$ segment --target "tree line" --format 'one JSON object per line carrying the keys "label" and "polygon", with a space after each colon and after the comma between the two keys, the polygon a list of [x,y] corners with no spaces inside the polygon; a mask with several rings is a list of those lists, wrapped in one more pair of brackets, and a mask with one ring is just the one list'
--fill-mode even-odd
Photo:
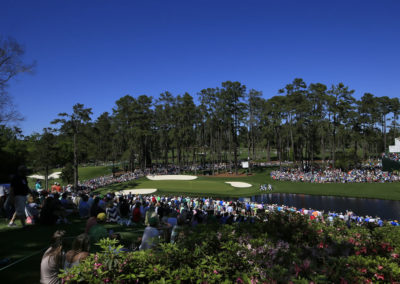
{"label": "tree line", "polygon": [[77,169],[79,163],[116,162],[125,161],[128,169],[146,168],[154,164],[174,164],[179,166],[212,163],[228,163],[232,171],[237,171],[240,150],[246,149],[248,159],[253,161],[288,160],[312,165],[315,160],[330,161],[333,167],[350,167],[367,158],[376,157],[388,148],[388,142],[397,137],[400,106],[399,99],[365,93],[359,100],[354,97],[354,90],[341,83],[328,87],[321,83],[306,84],[303,79],[297,78],[279,90],[277,95],[265,99],[261,91],[249,89],[240,82],[225,81],[218,87],[202,89],[194,97],[188,93],[177,95],[165,92],[154,98],[145,94],[135,97],[127,95],[117,100],[111,112],[105,112],[92,120],[92,109],[78,103],[73,106],[71,113],[60,113],[43,132],[24,137],[19,129],[10,127],[9,123],[22,118],[14,109],[11,98],[6,91],[10,79],[21,73],[32,72],[34,64],[25,64],[22,59],[23,49],[13,38],[0,38],[0,157],[3,162],[0,171],[3,177],[18,164],[26,160],[36,169],[47,171],[53,167],[71,164],[74,169],[76,183],[78,178]]}
{"label": "tree line", "polygon": [[[175,96],[168,92],[162,93],[157,99],[146,95],[135,97],[127,95],[116,101],[111,113],[105,111],[95,120],[91,120],[92,110],[79,103],[74,106],[71,113],[61,113],[52,121],[52,127],[23,139],[31,161],[38,168],[48,169],[56,165],[63,166],[68,163],[72,164],[77,174],[78,163],[85,162],[126,161],[128,170],[151,167],[154,163],[167,165],[172,163],[180,166],[210,163],[228,163],[233,171],[237,171],[239,159],[239,149],[246,148],[247,155],[251,161],[259,160],[300,161],[311,165],[316,160],[329,160],[333,167],[347,167],[367,158],[376,157],[388,148],[388,140],[392,141],[398,134],[397,124],[400,108],[399,98],[381,97],[366,93],[358,100],[353,95],[355,91],[341,83],[328,87],[321,83],[312,83],[308,85],[299,77],[278,91],[278,95],[265,99],[261,91],[249,89],[241,83],[228,81],[224,82],[218,87],[203,89],[198,93],[196,98],[187,93]],[[258,150],[263,148],[265,155],[261,157]]]}

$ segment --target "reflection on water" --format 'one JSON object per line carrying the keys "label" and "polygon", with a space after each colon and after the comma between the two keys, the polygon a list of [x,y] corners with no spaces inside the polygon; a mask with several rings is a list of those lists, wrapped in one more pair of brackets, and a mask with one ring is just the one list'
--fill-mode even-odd
{"label": "reflection on water", "polygon": [[272,193],[274,194],[265,194],[254,196],[247,198],[240,198],[240,201],[249,202],[256,202],[274,204],[281,204],[298,208],[310,208],[318,210],[341,212],[345,212],[347,210],[352,210],[355,214],[363,216],[367,215],[372,216],[378,216],[384,219],[400,219],[400,201],[397,201],[374,199],[351,198],[347,197],[318,196],[298,194]]}

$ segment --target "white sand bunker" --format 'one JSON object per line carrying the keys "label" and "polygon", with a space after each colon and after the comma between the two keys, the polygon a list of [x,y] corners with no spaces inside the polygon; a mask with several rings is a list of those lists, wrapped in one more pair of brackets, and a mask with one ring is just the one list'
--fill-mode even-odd
{"label": "white sand bunker", "polygon": [[[61,174],[61,172],[55,172],[51,174],[48,177],[48,179],[59,179]],[[28,176],[28,178],[39,179],[45,180],[44,179],[46,178],[42,175],[32,175]]]}
{"label": "white sand bunker", "polygon": [[128,190],[124,190],[117,193],[123,194],[125,195],[130,193],[133,194],[149,194],[153,193],[157,191],[157,189],[126,189]]}
{"label": "white sand bunker", "polygon": [[251,187],[252,185],[248,183],[242,182],[224,182],[227,183],[234,187],[240,188],[244,188]]}
{"label": "white sand bunker", "polygon": [[45,177],[41,175],[31,175],[26,177],[29,177],[27,178],[38,179],[45,179]]}
{"label": "white sand bunker", "polygon": [[48,176],[50,178],[59,179],[61,174],[61,172],[55,172],[51,174]]}
{"label": "white sand bunker", "polygon": [[147,175],[149,176],[145,176],[150,180],[156,180],[154,181],[163,180],[193,180],[198,178],[197,176],[185,175]]}

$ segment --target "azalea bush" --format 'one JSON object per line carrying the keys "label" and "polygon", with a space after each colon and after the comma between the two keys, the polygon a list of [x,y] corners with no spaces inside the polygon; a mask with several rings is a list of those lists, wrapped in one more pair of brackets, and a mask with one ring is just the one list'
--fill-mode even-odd
{"label": "azalea bush", "polygon": [[297,213],[270,212],[259,216],[255,222],[230,225],[209,224],[183,229],[176,244],[161,243],[155,250],[127,252],[114,240],[102,240],[99,244],[103,251],[91,255],[78,266],[63,272],[60,276],[65,284],[78,282],[89,283],[307,283],[314,282],[343,283],[396,282],[400,281],[400,227],[385,226],[373,228],[354,226],[347,227],[344,222],[338,221],[333,224],[327,224],[311,220]]}

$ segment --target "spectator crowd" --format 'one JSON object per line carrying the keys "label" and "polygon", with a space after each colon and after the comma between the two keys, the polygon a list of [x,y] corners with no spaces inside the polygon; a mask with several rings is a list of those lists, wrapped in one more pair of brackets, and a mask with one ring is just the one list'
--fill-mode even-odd
{"label": "spectator crowd", "polygon": [[393,161],[398,162],[400,161],[400,153],[384,153],[383,152],[382,157],[389,159]]}
{"label": "spectator crowd", "polygon": [[[142,237],[138,240],[132,240],[132,245],[127,250],[144,250],[154,248],[160,241],[173,243],[185,236],[182,229],[212,222],[216,222],[222,225],[245,222],[254,223],[256,219],[262,216],[261,212],[296,212],[316,222],[323,222],[333,225],[335,219],[341,219],[349,226],[382,226],[386,225],[399,226],[399,222],[395,220],[387,221],[378,217],[366,216],[358,216],[350,211],[342,213],[320,211],[307,208],[298,208],[282,205],[240,201],[217,198],[174,196],[119,194],[111,192],[104,195],[92,193],[92,189],[117,182],[124,182],[135,179],[149,173],[141,172],[128,173],[117,176],[106,176],[81,183],[87,190],[75,191],[65,189],[56,184],[49,192],[40,190],[40,182],[35,188],[39,190],[30,190],[27,184],[26,175],[26,168],[21,167],[11,183],[9,191],[2,186],[2,215],[10,219],[9,226],[17,226],[16,219],[20,220],[23,227],[27,224],[39,224],[51,226],[62,223],[69,224],[70,217],[74,215],[86,220],[85,231],[75,239],[70,250],[66,251],[63,241],[64,231],[55,231],[50,247],[44,253],[41,263],[41,283],[59,283],[58,274],[60,269],[68,269],[78,264],[89,255],[90,247],[101,239],[107,237],[121,239],[120,234],[105,229],[104,223],[114,223],[123,226],[133,226],[146,225]],[[287,169],[283,171],[271,171],[272,178],[276,180],[283,180],[313,182],[375,182],[398,181],[398,176],[387,174],[377,169],[363,169],[346,172],[329,169],[322,171],[306,172],[296,169]],[[264,185],[262,190],[272,190],[271,186]]]}
{"label": "spectator crowd", "polygon": [[280,170],[271,171],[270,175],[273,180],[282,181],[300,182],[319,183],[375,183],[396,182],[400,181],[400,176],[390,172],[384,172],[381,168],[373,167],[375,168],[365,167],[367,168],[355,169],[344,171],[340,169],[333,169],[329,168],[325,169],[319,169],[306,171],[300,168],[284,168]]}

